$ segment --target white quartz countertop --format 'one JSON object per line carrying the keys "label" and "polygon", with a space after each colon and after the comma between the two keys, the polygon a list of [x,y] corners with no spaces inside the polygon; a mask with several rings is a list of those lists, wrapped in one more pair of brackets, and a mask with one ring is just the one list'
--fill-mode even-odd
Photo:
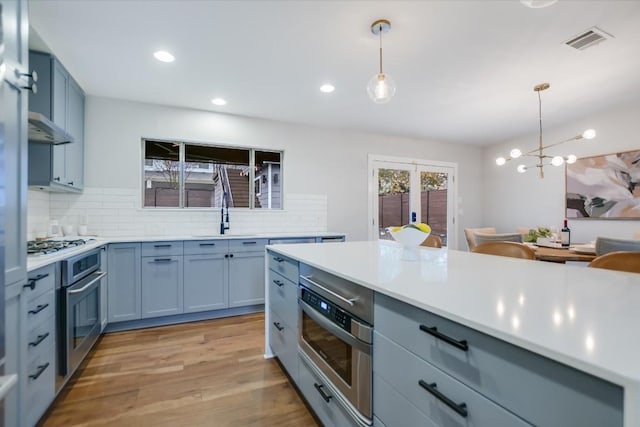
{"label": "white quartz countertop", "polygon": [[[212,240],[221,239],[225,240],[238,239],[281,239],[311,237],[342,237],[345,233],[319,232],[306,232],[302,233],[274,233],[252,234],[235,234],[231,233],[222,235],[218,234],[205,235],[173,236],[125,236],[97,238],[88,242],[84,245],[71,249],[66,249],[52,254],[28,256],[27,261],[27,271],[30,272],[55,262],[63,260],[89,250],[111,243],[140,242],[177,241],[200,240]],[[71,236],[70,240],[78,236]]]}
{"label": "white quartz countertop", "polygon": [[[333,245],[274,245],[267,248],[281,254],[319,268],[384,294],[444,317],[625,387],[630,393],[625,398],[625,412],[639,413],[638,391],[640,386],[640,341],[635,328],[640,325],[640,274],[619,272],[585,267],[478,254],[444,249],[420,248],[418,261],[403,261],[403,248],[395,242],[347,242]],[[627,405],[633,395],[633,408]]]}

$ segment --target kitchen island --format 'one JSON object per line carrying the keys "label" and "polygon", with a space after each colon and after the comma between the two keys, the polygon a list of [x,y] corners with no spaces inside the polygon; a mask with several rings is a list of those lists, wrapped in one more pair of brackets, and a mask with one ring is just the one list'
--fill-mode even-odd
{"label": "kitchen island", "polygon": [[[403,261],[403,248],[394,242],[349,242],[336,245],[285,245],[267,246],[268,251],[347,280],[374,291],[376,304],[374,323],[374,416],[377,412],[376,384],[383,384],[376,374],[376,358],[386,357],[394,352],[378,353],[378,344],[395,331],[388,325],[394,315],[390,306],[408,313],[412,310],[434,316],[435,322],[450,322],[454,331],[464,329],[506,352],[515,352],[521,365],[531,362],[543,377],[548,366],[557,378],[562,378],[566,370],[578,376],[567,387],[589,396],[590,402],[603,398],[609,406],[624,410],[621,417],[624,426],[640,426],[640,345],[633,332],[640,321],[640,275],[627,273],[477,254],[444,249],[421,248],[417,261]],[[447,355],[442,360],[450,365],[473,363],[479,351],[474,352],[473,340],[469,337],[469,349],[460,356]],[[469,387],[484,387],[482,372],[473,372],[478,378],[465,380]],[[450,352],[452,347],[441,341],[436,344],[442,351]],[[490,389],[486,394],[500,405],[502,397],[494,398]],[[269,337],[267,332],[266,356],[271,355]],[[420,349],[413,349],[408,342],[405,347],[419,356]],[[531,412],[546,412],[549,408],[537,407]],[[552,386],[563,388],[562,379],[558,379]],[[505,361],[505,376],[512,372]],[[523,415],[525,423],[538,424]],[[506,408],[520,416],[518,412],[505,403]],[[519,384],[523,390],[532,387],[528,384]],[[547,390],[539,390],[538,395],[544,395]],[[469,384],[477,379],[479,384]]]}

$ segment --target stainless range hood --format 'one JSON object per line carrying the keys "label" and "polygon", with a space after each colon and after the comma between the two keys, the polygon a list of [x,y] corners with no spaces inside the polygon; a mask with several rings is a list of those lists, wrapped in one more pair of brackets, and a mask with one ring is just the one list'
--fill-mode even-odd
{"label": "stainless range hood", "polygon": [[28,119],[28,138],[30,142],[35,142],[56,145],[71,143],[74,141],[73,137],[47,118],[42,114],[34,112],[29,112]]}

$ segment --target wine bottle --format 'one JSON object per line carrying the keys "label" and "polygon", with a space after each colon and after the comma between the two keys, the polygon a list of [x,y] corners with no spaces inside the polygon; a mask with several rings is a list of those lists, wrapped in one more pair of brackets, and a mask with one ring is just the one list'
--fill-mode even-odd
{"label": "wine bottle", "polygon": [[569,247],[570,245],[570,229],[568,226],[568,221],[565,217],[563,227],[561,230],[561,243],[562,247]]}

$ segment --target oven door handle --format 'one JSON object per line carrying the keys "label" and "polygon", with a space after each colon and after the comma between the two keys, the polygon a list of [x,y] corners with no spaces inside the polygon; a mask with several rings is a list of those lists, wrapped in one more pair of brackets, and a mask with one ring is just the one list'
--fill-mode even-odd
{"label": "oven door handle", "polygon": [[[319,313],[309,305],[303,301],[299,300],[301,310],[320,326],[329,332],[342,340],[349,345],[366,354],[371,354],[371,344],[367,344],[336,325]],[[300,334],[302,338],[302,328]],[[364,325],[360,326],[364,328]]]}
{"label": "oven door handle", "polygon": [[108,273],[104,272],[101,272],[88,283],[81,288],[79,289],[75,289],[69,290],[68,289],[67,294],[71,295],[81,293],[88,289],[90,287],[96,282],[103,278]]}
{"label": "oven door handle", "polygon": [[353,298],[349,299],[323,286],[315,281],[311,280],[311,278],[307,276],[300,275],[300,279],[307,282],[313,286],[314,286],[336,298],[350,306],[354,306],[357,299]]}

